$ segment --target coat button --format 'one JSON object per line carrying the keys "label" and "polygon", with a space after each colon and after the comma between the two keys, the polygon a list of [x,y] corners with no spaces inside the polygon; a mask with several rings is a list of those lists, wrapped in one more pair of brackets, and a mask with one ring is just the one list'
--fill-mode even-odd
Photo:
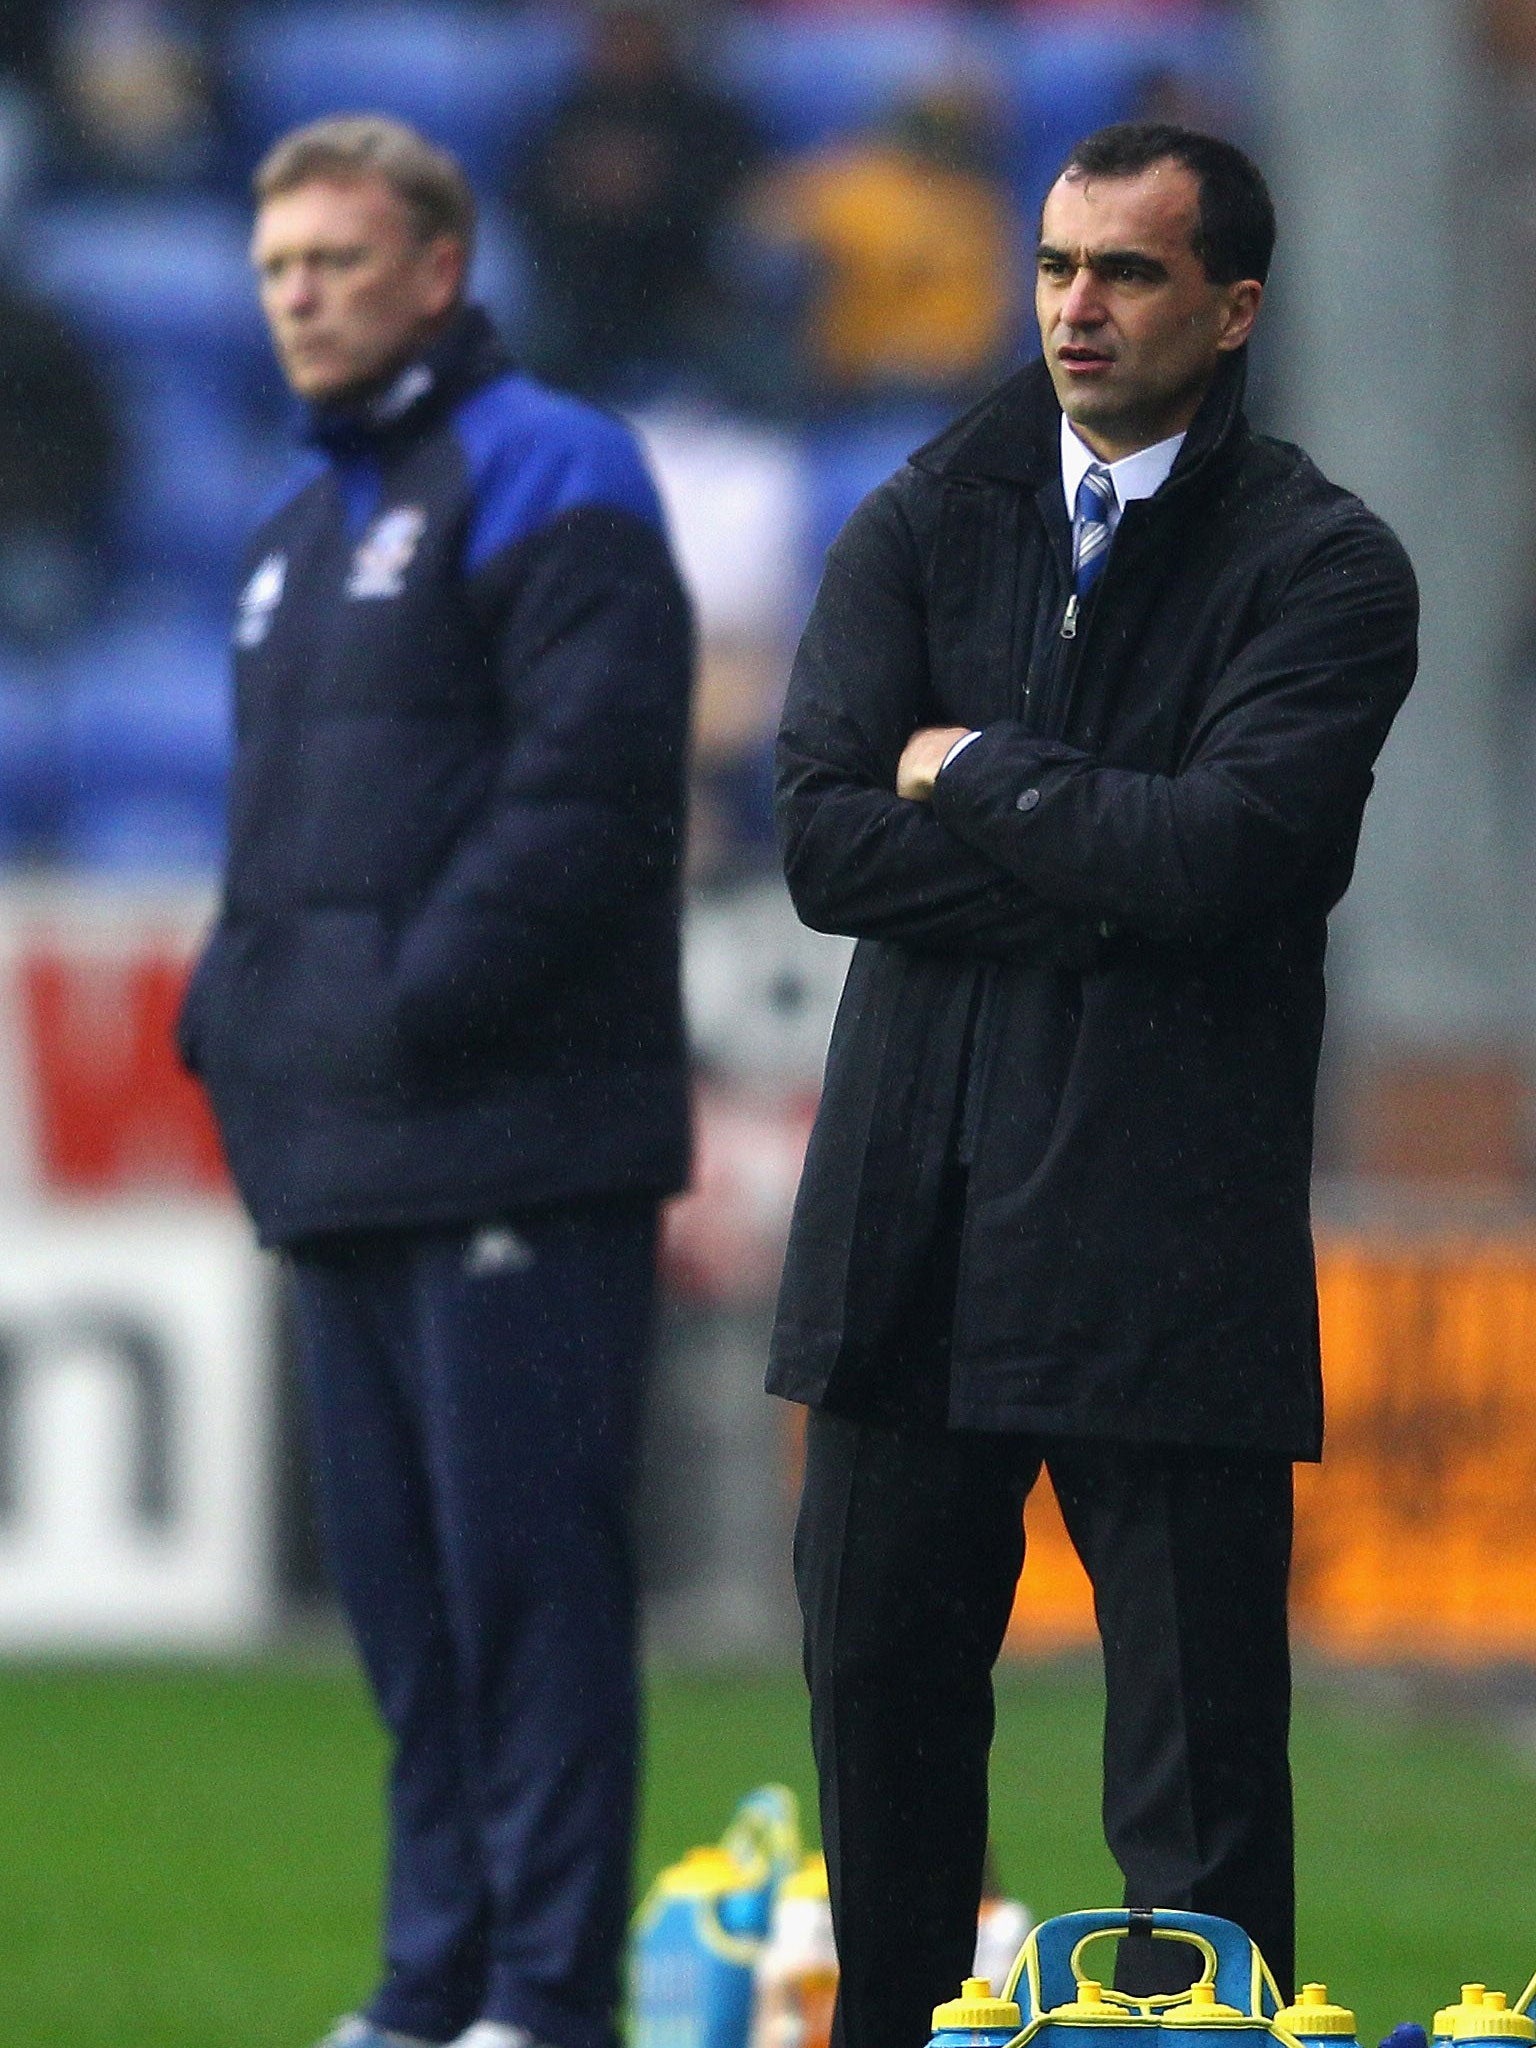
{"label": "coat button", "polygon": [[1023,790],[1016,799],[1016,809],[1021,812],[1028,812],[1034,809],[1040,801],[1040,792],[1038,788],[1032,786]]}

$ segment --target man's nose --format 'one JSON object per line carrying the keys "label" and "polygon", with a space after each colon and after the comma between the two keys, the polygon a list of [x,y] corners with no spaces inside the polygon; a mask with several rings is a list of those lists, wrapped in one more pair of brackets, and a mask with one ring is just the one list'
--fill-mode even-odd
{"label": "man's nose", "polygon": [[1085,267],[1075,271],[1061,305],[1059,317],[1063,324],[1080,327],[1098,325],[1105,316],[1097,279],[1092,270]]}
{"label": "man's nose", "polygon": [[284,275],[276,294],[277,310],[285,316],[304,313],[312,308],[316,300],[316,280],[313,273],[301,265]]}

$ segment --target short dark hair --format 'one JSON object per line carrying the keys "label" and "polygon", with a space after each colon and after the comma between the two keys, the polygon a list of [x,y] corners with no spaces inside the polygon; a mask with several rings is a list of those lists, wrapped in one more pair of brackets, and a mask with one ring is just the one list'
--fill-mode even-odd
{"label": "short dark hair", "polygon": [[1171,160],[1186,167],[1198,181],[1198,221],[1191,245],[1213,283],[1226,284],[1250,278],[1266,281],[1276,235],[1275,210],[1266,182],[1256,164],[1232,142],[1175,124],[1149,121],[1120,123],[1098,130],[1074,146],[1059,176],[1111,178],[1133,177],[1156,163]]}

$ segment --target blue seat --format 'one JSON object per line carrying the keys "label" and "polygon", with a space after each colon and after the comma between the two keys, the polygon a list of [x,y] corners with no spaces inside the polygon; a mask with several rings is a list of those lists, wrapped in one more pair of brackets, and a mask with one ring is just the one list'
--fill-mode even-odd
{"label": "blue seat", "polygon": [[1031,220],[1072,145],[1099,127],[1137,115],[1148,82],[1165,73],[1201,90],[1216,106],[1240,113],[1253,104],[1257,63],[1252,34],[1244,22],[1225,12],[1148,15],[1131,8],[1125,13],[1053,18],[1047,13],[978,30],[987,73],[997,91],[1011,184]]}
{"label": "blue seat", "polygon": [[213,873],[221,862],[224,836],[224,800],[232,737],[226,641],[221,635],[183,617],[148,614],[120,622],[78,652],[66,667],[60,711],[63,792],[58,843],[64,859],[76,866],[110,872]]}
{"label": "blue seat", "polygon": [[101,196],[71,200],[39,209],[30,221],[21,251],[29,281],[107,353],[119,357],[161,356],[194,364],[205,382],[242,390],[264,348],[264,333],[248,259],[249,221],[239,205],[192,196],[175,199]]}
{"label": "blue seat", "polygon": [[469,282],[469,296],[491,313],[503,337],[515,348],[523,343],[529,330],[534,294],[532,265],[523,236],[504,209],[494,203],[481,208],[473,264]]}
{"label": "blue seat", "polygon": [[183,576],[203,582],[211,593],[230,594],[241,548],[291,450],[275,431],[262,432],[247,411],[216,388],[209,390],[190,365],[152,361],[122,366],[118,387],[126,426],[125,475],[117,497],[112,540],[118,569],[128,575]]}
{"label": "blue seat", "polygon": [[0,657],[0,864],[13,865],[38,859],[50,850],[62,782],[62,740],[59,699],[46,666],[11,655]]}
{"label": "blue seat", "polygon": [[853,510],[867,494],[902,466],[910,454],[942,428],[948,416],[941,407],[897,404],[862,417],[808,431],[805,438],[804,540],[808,586],[815,587],[826,551]]}
{"label": "blue seat", "polygon": [[949,13],[910,12],[883,18],[823,19],[763,18],[742,11],[724,24],[711,63],[720,84],[740,95],[775,147],[797,151],[867,130],[907,98],[969,69],[971,33]]}
{"label": "blue seat", "polygon": [[232,111],[245,148],[253,159],[288,128],[332,114],[378,112],[408,120],[460,158],[472,180],[490,189],[498,182],[514,140],[552,104],[579,57],[583,37],[575,11],[537,4],[516,12],[445,0],[422,0],[410,6],[328,4],[328,0],[300,0],[286,7],[249,11],[232,32],[227,61]]}

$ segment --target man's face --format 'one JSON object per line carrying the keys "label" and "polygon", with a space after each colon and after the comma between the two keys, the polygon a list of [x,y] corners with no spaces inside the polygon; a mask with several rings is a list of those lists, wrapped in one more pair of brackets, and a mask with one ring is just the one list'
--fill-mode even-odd
{"label": "man's face", "polygon": [[370,176],[347,181],[317,180],[265,200],[257,213],[251,251],[263,308],[281,367],[293,390],[306,401],[329,402],[362,396],[389,380],[426,343],[457,300],[463,277],[464,251],[454,238],[420,239],[404,201],[381,179]]}
{"label": "man's face", "polygon": [[1194,174],[1176,161],[1164,160],[1131,177],[1061,177],[1052,189],[1043,209],[1037,265],[1036,308],[1046,365],[1063,412],[1084,441],[1104,460],[1116,460],[1187,428],[1222,354],[1240,347],[1251,331],[1263,290],[1258,281],[1213,285],[1191,244],[1198,224],[1198,184]]}

